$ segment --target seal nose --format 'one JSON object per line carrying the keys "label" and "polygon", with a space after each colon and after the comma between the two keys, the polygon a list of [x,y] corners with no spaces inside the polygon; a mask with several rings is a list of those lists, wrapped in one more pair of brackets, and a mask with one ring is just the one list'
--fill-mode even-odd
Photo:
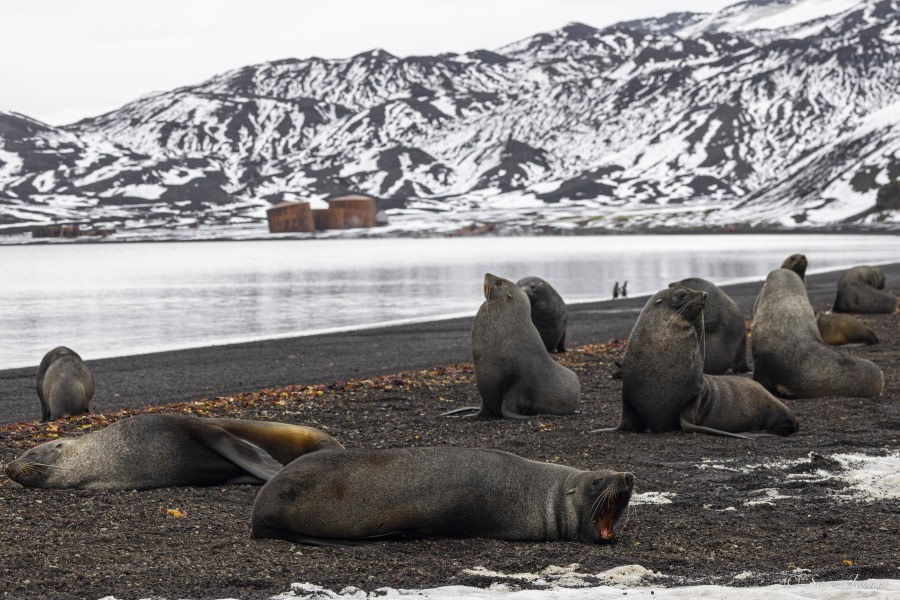
{"label": "seal nose", "polygon": [[624,476],[626,483],[630,486],[633,484],[634,478],[633,474],[630,472],[625,472]]}

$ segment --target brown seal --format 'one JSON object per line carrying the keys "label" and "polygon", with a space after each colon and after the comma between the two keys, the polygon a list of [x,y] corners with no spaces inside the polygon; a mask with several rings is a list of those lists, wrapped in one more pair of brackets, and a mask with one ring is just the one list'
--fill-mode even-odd
{"label": "brown seal", "polygon": [[837,293],[833,308],[833,312],[870,313],[894,313],[897,309],[897,297],[891,290],[885,289],[885,278],[883,273],[879,268],[870,266],[856,266],[843,273],[837,284]]}
{"label": "brown seal", "polygon": [[271,478],[281,467],[300,455],[319,450],[343,448],[334,438],[315,428],[271,422],[233,419],[215,419],[181,415],[149,414],[124,419],[98,431],[82,436],[59,439],[39,445],[7,465],[4,470],[8,477],[26,487],[104,489],[147,489],[172,486],[200,486],[243,483],[261,483]]}
{"label": "brown seal", "polygon": [[538,277],[531,276],[521,279],[516,284],[527,294],[531,307],[531,319],[539,333],[544,344],[548,351],[560,353],[566,352],[565,342],[568,323],[567,305],[557,291],[546,281]]}
{"label": "brown seal", "polygon": [[36,386],[41,405],[41,420],[45,421],[89,412],[89,407],[95,391],[94,377],[90,369],[83,361],[79,355],[66,346],[59,346],[50,351],[43,357],[36,374]]}
{"label": "brown seal", "polygon": [[878,344],[879,340],[875,332],[857,319],[847,314],[817,313],[816,320],[818,329],[823,341],[829,345],[840,345],[861,343],[868,345]]}
{"label": "brown seal", "polygon": [[617,522],[629,502],[633,487],[633,474],[606,470],[585,471],[557,464],[537,462],[497,450],[444,447],[344,451],[311,454],[294,461],[263,486],[256,499],[251,519],[252,537],[285,539],[297,543],[328,545],[398,537],[448,536],[540,541],[562,540],[596,542],[613,539]]}
{"label": "brown seal", "polygon": [[790,409],[755,382],[744,377],[705,375],[695,325],[701,314],[708,295],[704,292],[681,287],[673,287],[661,291],[650,298],[644,307],[629,337],[622,363],[623,400],[620,424],[615,428],[597,430],[602,431],[665,432],[677,430],[748,438],[743,432],[789,435],[798,429],[796,417]]}
{"label": "brown seal", "polygon": [[760,295],[751,337],[751,346],[754,363],[754,379],[772,392],[791,397],[808,398],[827,396],[872,397],[880,395],[884,386],[884,378],[881,371],[874,363],[837,350],[825,344],[819,332],[814,311],[809,301],[804,283],[796,273],[787,269],[776,269],[769,274]]}
{"label": "brown seal", "polygon": [[[478,310],[472,325],[472,348],[476,385],[482,399],[479,417],[521,418],[528,415],[543,414],[571,414],[576,410],[580,397],[580,384],[575,373],[559,364],[550,357],[537,330],[531,320],[531,306],[525,292],[513,282],[487,273],[484,280],[485,301]],[[447,414],[467,409],[458,409]]]}
{"label": "brown seal", "polygon": [[737,373],[750,371],[746,358],[747,341],[745,321],[740,309],[731,297],[710,281],[700,278],[689,278],[678,282],[669,284],[669,288],[680,287],[702,291],[708,294],[701,321],[695,322],[695,328],[700,341],[700,347],[704,360],[703,372],[709,374],[724,374],[730,369]]}

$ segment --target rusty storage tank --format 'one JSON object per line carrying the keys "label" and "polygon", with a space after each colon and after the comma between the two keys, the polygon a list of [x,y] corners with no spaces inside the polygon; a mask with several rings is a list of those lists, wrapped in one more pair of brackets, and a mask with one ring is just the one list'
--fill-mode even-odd
{"label": "rusty storage tank", "polygon": [[339,196],[329,199],[329,207],[334,208],[341,209],[343,213],[343,224],[344,228],[356,228],[361,227],[366,228],[375,226],[376,204],[374,197],[357,194],[351,194],[349,195]]}
{"label": "rusty storage tank", "polygon": [[338,229],[344,229],[344,220],[343,209],[331,207],[327,209],[315,209],[312,211],[316,230],[320,231]]}
{"label": "rusty storage tank", "polygon": [[305,202],[294,202],[286,201],[273,206],[267,210],[267,215],[270,233],[303,232],[311,232],[315,231],[315,225],[309,203]]}

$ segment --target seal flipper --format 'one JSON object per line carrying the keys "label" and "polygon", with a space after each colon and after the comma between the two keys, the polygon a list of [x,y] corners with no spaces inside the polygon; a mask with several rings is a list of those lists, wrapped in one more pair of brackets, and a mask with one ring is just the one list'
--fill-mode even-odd
{"label": "seal flipper", "polygon": [[713,435],[718,435],[728,437],[733,437],[741,439],[751,439],[749,435],[728,432],[695,424],[689,421],[686,417],[686,413],[689,415],[693,413],[693,403],[686,406],[680,413],[680,423],[682,431],[688,433],[701,433]]}
{"label": "seal flipper", "polygon": [[647,426],[633,407],[623,400],[622,407],[622,412],[619,425],[615,427],[597,429],[588,432],[590,433],[613,432],[621,432],[626,431],[631,432],[642,433],[647,430]]}
{"label": "seal flipper", "polygon": [[472,406],[468,407],[463,407],[451,410],[440,414],[440,417],[450,416],[459,413],[463,412],[476,411],[480,411],[482,407],[478,406]]}
{"label": "seal flipper", "polygon": [[567,353],[566,344],[566,332],[564,332],[554,351],[556,353]]}
{"label": "seal flipper", "polygon": [[282,465],[267,452],[258,446],[250,442],[232,434],[220,427],[203,423],[196,423],[191,437],[196,441],[207,447],[259,479],[267,481],[282,469]]}

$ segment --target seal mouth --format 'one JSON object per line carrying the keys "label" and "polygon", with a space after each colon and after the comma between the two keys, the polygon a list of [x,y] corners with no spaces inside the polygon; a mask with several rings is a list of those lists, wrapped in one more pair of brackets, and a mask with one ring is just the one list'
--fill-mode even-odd
{"label": "seal mouth", "polygon": [[613,541],[616,534],[616,524],[626,509],[633,491],[634,477],[631,472],[620,473],[616,481],[612,482],[603,492],[598,499],[599,505],[599,512],[597,520],[597,530],[600,541]]}

